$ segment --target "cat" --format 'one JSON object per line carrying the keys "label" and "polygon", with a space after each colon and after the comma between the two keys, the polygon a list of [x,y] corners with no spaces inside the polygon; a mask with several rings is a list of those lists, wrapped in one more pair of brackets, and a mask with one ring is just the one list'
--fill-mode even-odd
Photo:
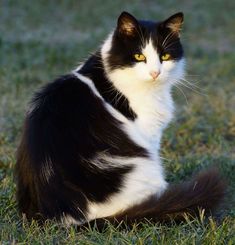
{"label": "cat", "polygon": [[118,19],[116,28],[111,33],[98,50],[76,69],[41,88],[34,96],[30,104],[25,120],[23,136],[17,152],[16,174],[17,188],[17,199],[20,212],[25,214],[27,218],[40,220],[55,219],[68,225],[73,224],[81,225],[96,221],[101,224],[105,219],[115,223],[124,220],[129,224],[147,218],[154,221],[165,220],[169,217],[181,218],[185,212],[194,215],[198,214],[198,208],[202,208],[209,212],[216,207],[224,195],[225,185],[218,172],[213,169],[201,173],[190,181],[172,186],[167,183],[160,155],[160,144],[163,131],[172,119],[174,111],[174,105],[171,94],[171,88],[185,76],[185,61],[183,49],[180,39],[180,33],[184,18],[182,13],[177,13],[163,21],[157,22],[138,20],[128,12],[122,12]]}

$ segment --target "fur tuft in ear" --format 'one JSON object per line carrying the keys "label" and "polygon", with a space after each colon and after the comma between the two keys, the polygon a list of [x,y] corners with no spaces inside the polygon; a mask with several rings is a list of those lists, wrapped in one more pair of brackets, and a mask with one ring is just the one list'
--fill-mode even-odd
{"label": "fur tuft in ear", "polygon": [[178,33],[179,33],[182,27],[183,22],[184,18],[184,16],[182,12],[178,12],[180,13],[177,13],[173,15],[166,20],[164,22],[165,27],[166,27],[172,30],[173,32]]}
{"label": "fur tuft in ear", "polygon": [[134,36],[136,32],[136,29],[138,25],[138,21],[130,14],[126,12],[122,12],[118,19],[117,28],[119,32],[125,35],[130,36]]}

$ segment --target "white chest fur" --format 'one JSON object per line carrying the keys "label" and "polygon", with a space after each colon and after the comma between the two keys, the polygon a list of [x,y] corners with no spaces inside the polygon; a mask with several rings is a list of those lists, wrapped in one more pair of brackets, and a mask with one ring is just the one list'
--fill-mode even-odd
{"label": "white chest fur", "polygon": [[[99,154],[94,158],[92,162],[101,168],[106,167],[122,165],[130,165],[134,166],[133,171],[128,174],[125,178],[120,192],[113,195],[104,203],[89,203],[89,212],[86,218],[89,220],[102,217],[110,216],[146,199],[150,195],[154,194],[159,195],[166,189],[167,185],[164,176],[164,172],[161,164],[161,160],[156,149],[154,150],[150,141],[160,141],[160,136],[161,132],[172,115],[166,108],[162,111],[157,109],[159,104],[164,97],[151,97],[150,95],[144,98],[139,98],[139,100],[133,100],[132,108],[139,108],[136,112],[139,118],[134,121],[129,120],[107,103],[104,100],[104,105],[113,116],[123,123],[123,129],[134,142],[148,150],[150,154],[148,158],[138,157],[116,157]],[[94,93],[95,94],[102,99],[98,92],[95,88],[91,80],[78,73],[74,73],[80,80],[87,84]],[[163,113],[164,119],[158,120],[158,113]],[[156,106],[155,110],[151,109],[150,104],[152,105],[154,99]],[[109,163],[108,165],[102,167],[102,159]],[[150,123],[150,121],[155,121],[155,123]]]}
{"label": "white chest fur", "polygon": [[169,89],[158,88],[152,91],[146,91],[142,93],[137,94],[133,94],[133,98],[130,98],[130,105],[137,114],[137,118],[134,123],[135,123],[141,134],[151,145],[155,151],[159,149],[160,141],[163,131],[168,124],[171,120],[173,116],[174,106],[173,108],[173,103]]}
{"label": "white chest fur", "polygon": [[[128,82],[123,86],[122,72],[117,71],[108,75],[110,78],[116,80],[115,85],[127,98],[132,109],[137,115],[137,117],[134,122],[136,128],[144,139],[148,141],[151,145],[153,150],[158,150],[160,145],[160,141],[163,131],[171,120],[173,116],[174,106],[171,94],[171,87],[169,83],[162,83],[157,84],[157,82],[149,82],[137,84],[136,85],[134,80],[133,82]],[[127,71],[125,75],[129,74]],[[119,80],[116,78],[119,77]],[[133,87],[132,84],[135,84]]]}
{"label": "white chest fur", "polygon": [[[118,69],[111,69],[108,62],[109,54],[112,44],[113,34],[111,34],[105,42],[101,50],[102,58],[106,73],[107,76],[113,84],[128,100],[131,108],[137,114],[137,118],[134,122],[136,128],[145,140],[147,140],[151,145],[153,150],[158,151],[163,130],[171,120],[173,116],[174,107],[171,95],[171,88],[173,84],[184,76],[184,60],[161,62],[156,49],[151,38],[146,43],[141,52],[146,58],[145,62],[136,62],[136,64]],[[155,80],[151,75],[152,71],[158,72],[159,76]]]}

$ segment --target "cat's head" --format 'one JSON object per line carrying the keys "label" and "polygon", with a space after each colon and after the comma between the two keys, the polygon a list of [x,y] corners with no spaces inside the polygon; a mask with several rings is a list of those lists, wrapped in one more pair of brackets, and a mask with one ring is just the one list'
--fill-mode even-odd
{"label": "cat's head", "polygon": [[106,41],[102,47],[102,57],[104,61],[106,72],[110,79],[119,90],[125,94],[125,90],[136,89],[142,89],[155,86],[170,85],[174,84],[178,80],[184,77],[184,68],[183,49],[180,40],[180,32],[183,21],[183,13],[178,13],[161,22],[141,21],[138,20],[127,12],[123,12],[118,19],[116,28]]}

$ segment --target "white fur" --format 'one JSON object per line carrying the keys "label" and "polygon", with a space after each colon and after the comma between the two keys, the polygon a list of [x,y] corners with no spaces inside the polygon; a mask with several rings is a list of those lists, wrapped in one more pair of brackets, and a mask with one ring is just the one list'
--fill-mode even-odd
{"label": "white fur", "polygon": [[[113,167],[123,165],[130,165],[134,166],[134,170],[127,174],[124,181],[122,186],[120,186],[120,192],[113,195],[107,200],[105,202],[101,203],[90,202],[88,207],[89,211],[83,220],[76,221],[76,220],[69,216],[64,216],[63,221],[66,225],[75,224],[81,224],[93,219],[105,217],[113,215],[122,211],[134,205],[142,202],[149,196],[154,194],[160,196],[162,192],[166,189],[167,183],[164,178],[163,170],[160,163],[160,159],[149,159],[137,157],[133,158],[115,157],[115,158],[103,156],[96,157],[91,163],[102,168]],[[104,163],[101,163],[101,159],[108,163],[108,166],[104,166]]]}
{"label": "white fur", "polygon": [[[118,90],[128,98],[130,105],[137,115],[137,119],[135,123],[142,134],[152,145],[155,150],[159,149],[160,141],[163,129],[166,127],[173,117],[174,108],[171,93],[171,87],[179,79],[183,78],[184,72],[184,61],[182,60],[177,62],[173,61],[165,61],[161,63],[159,59],[159,55],[153,46],[151,38],[148,43],[143,48],[142,52],[146,57],[147,62],[137,62],[135,66],[122,69],[116,69],[113,71],[110,70],[107,60],[108,56],[108,52],[111,47],[111,36],[109,36],[102,49],[102,56],[106,70],[107,70],[106,74]],[[150,74],[150,73],[152,71],[160,72],[160,74],[155,81]]]}
{"label": "white fur", "polygon": [[[127,97],[131,107],[137,115],[137,119],[134,121],[129,120],[123,115],[103,100],[101,96],[90,79],[81,75],[78,71],[74,73],[80,80],[88,85],[95,95],[102,99],[105,107],[114,117],[122,123],[122,128],[129,137],[137,144],[145,148],[149,153],[149,158],[135,157],[129,158],[125,157],[113,157],[108,155],[104,152],[98,153],[96,157],[92,160],[92,163],[102,169],[123,165],[134,166],[134,170],[127,174],[119,192],[113,195],[103,203],[89,203],[87,219],[90,220],[113,215],[131,206],[141,202],[147,198],[152,194],[160,195],[167,187],[161,162],[158,151],[159,151],[160,143],[162,132],[172,118],[174,109],[171,93],[171,88],[173,84],[183,77],[184,71],[184,60],[175,62],[171,61],[160,62],[159,56],[153,46],[151,38],[142,51],[147,59],[147,63],[141,62],[137,63],[134,67],[122,69],[118,69],[111,71],[107,61],[108,53],[111,47],[112,33],[102,46],[101,53],[107,76],[117,89]],[[161,73],[154,81],[150,74],[151,70]]]}
{"label": "white fur", "polygon": [[105,217],[113,215],[126,209],[145,200],[149,195],[155,194],[159,196],[167,187],[167,183],[164,178],[163,170],[160,163],[157,159],[135,158],[124,158],[116,157],[111,159],[110,163],[115,166],[122,165],[133,165],[134,167],[133,171],[126,175],[123,185],[120,188],[120,192],[113,195],[104,203],[90,203],[89,208],[89,212],[88,219],[91,220],[97,218]]}
{"label": "white fur", "polygon": [[89,220],[85,221],[86,220],[78,221],[74,219],[74,218],[69,215],[63,215],[61,218],[61,224],[62,222],[65,226],[69,226],[73,224],[81,225],[87,222]]}

